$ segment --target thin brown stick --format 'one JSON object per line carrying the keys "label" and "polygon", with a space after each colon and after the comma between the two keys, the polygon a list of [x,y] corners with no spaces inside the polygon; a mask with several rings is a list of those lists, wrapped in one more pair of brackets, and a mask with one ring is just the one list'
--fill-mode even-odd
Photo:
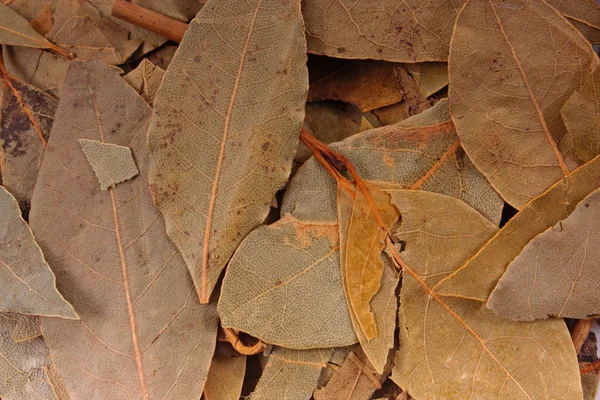
{"label": "thin brown stick", "polygon": [[593,326],[595,319],[584,319],[578,320],[575,326],[571,335],[574,347],[578,354],[584,343],[587,338],[589,333]]}
{"label": "thin brown stick", "polygon": [[592,372],[596,372],[600,371],[600,360],[596,360],[596,361],[590,363],[580,368],[580,373],[583,374]]}
{"label": "thin brown stick", "polygon": [[115,0],[111,13],[112,16],[133,24],[155,33],[178,43],[182,41],[184,35],[188,27],[186,23],[176,20],[159,13],[150,10],[140,6],[130,1],[124,0]]}
{"label": "thin brown stick", "polygon": [[264,351],[267,346],[260,340],[252,346],[248,346],[243,343],[240,339],[238,335],[233,329],[227,328],[223,328],[223,331],[227,340],[233,347],[239,353],[243,355],[251,355],[258,354]]}

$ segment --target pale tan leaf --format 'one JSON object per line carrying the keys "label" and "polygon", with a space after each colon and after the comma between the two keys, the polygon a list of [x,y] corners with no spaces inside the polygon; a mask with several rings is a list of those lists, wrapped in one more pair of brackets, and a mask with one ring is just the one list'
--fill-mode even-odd
{"label": "pale tan leaf", "polygon": [[[345,212],[347,207],[339,211],[338,223],[340,224],[340,248],[341,268],[347,299],[351,313],[358,323],[359,331],[356,336],[363,336],[368,343],[379,335],[375,317],[370,304],[375,294],[379,291],[384,269],[384,265],[381,254],[385,245],[385,239],[393,225],[399,218],[398,212],[390,202],[390,196],[373,184],[367,187],[381,217],[381,221],[377,219],[362,191],[357,191],[349,213]],[[385,225],[385,231],[380,225],[380,221]]]}
{"label": "pale tan leaf", "polygon": [[[448,113],[446,101],[440,101],[434,107],[397,124],[378,128],[360,133],[338,143],[332,144],[331,148],[344,154],[353,164],[362,178],[374,181],[380,186],[386,182],[400,184],[407,188],[419,189],[436,192],[459,198],[469,204],[493,222],[499,223],[503,202],[484,177],[477,170],[462,150],[452,122]],[[337,191],[335,183],[315,160],[311,159],[304,163],[287,187],[282,206],[282,214],[291,213],[297,218],[302,220],[335,221],[337,217],[335,198]]]}
{"label": "pale tan leaf", "polygon": [[363,116],[361,119],[360,127],[359,128],[359,132],[362,132],[368,130],[373,129],[373,127],[369,121]]}
{"label": "pale tan leaf", "polygon": [[600,315],[600,283],[597,279],[600,275],[600,224],[600,189],[597,189],[581,201],[570,215],[531,240],[511,263],[488,299],[487,307],[500,316],[516,320],[526,320],[543,319],[553,316],[564,318],[586,318],[593,315]]}
{"label": "pale tan leaf", "polygon": [[406,0],[400,3],[393,0],[388,0],[377,2],[359,2],[348,0],[308,0],[303,3],[303,11],[307,32],[308,52],[342,58],[366,58],[401,62],[446,61],[453,24],[457,12],[463,1],[446,2],[411,0]]}
{"label": "pale tan leaf", "polygon": [[137,176],[139,172],[136,165],[129,147],[102,142],[97,140],[79,139],[79,144],[98,180],[103,191],[108,188]]}
{"label": "pale tan leaf", "polygon": [[73,308],[61,295],[57,290],[55,284],[55,277],[47,263],[29,227],[22,217],[18,202],[4,187],[0,186],[0,310],[24,314],[52,316],[73,319],[79,319]]}
{"label": "pale tan leaf", "polygon": [[69,65],[71,61],[48,52],[32,48],[11,46],[2,46],[2,52],[5,66],[10,75],[34,86],[56,98],[59,98]]}
{"label": "pale tan leaf", "polygon": [[289,215],[271,225],[258,227],[243,240],[231,260],[225,274],[218,309],[223,326],[238,329],[271,344],[300,349],[320,347],[338,347],[352,344],[357,341],[350,319],[341,281],[338,233],[337,223],[306,222],[297,220]]}
{"label": "pale tan leaf", "polygon": [[2,182],[8,191],[16,197],[23,210],[29,210],[29,204],[39,168],[43,152],[47,145],[47,140],[52,126],[54,114],[58,103],[55,99],[36,88],[8,74],[5,68],[0,63],[0,74],[2,78],[2,97],[0,109],[0,142],[2,146],[0,153],[0,168],[2,175]]}
{"label": "pale tan leaf", "polygon": [[50,40],[71,52],[80,60],[86,60],[94,58],[99,58],[109,64],[117,65],[125,62],[141,44],[140,39],[131,39],[128,31],[101,15],[98,10],[88,0],[57,0],[53,29],[48,36]]}
{"label": "pale tan leaf", "polygon": [[402,64],[402,67],[407,70],[418,84],[425,98],[429,97],[448,85],[448,64],[444,62],[424,62],[422,63]]}
{"label": "pale tan leaf", "polygon": [[30,23],[34,30],[44,37],[51,32],[53,24],[52,8],[50,3],[47,3],[31,21]]}
{"label": "pale tan leaf", "polygon": [[256,0],[242,3],[232,0],[208,2],[192,22],[165,76],[156,98],[148,142],[152,158],[150,181],[155,203],[165,218],[168,234],[184,256],[202,303],[207,301],[224,267],[243,238],[266,218],[274,193],[283,186],[289,175],[302,124],[308,83],[304,33],[299,1]]}
{"label": "pale tan leaf", "polygon": [[36,316],[27,315],[23,314],[13,314],[12,316],[16,319],[16,323],[13,330],[12,338],[14,342],[18,343],[36,338],[42,336],[39,318]]}
{"label": "pale tan leaf", "polygon": [[9,313],[0,313],[0,377],[0,395],[3,400],[56,400],[45,369],[51,362],[47,346],[41,337],[36,338],[18,343],[14,342],[12,338],[14,329],[19,319],[32,317]]}
{"label": "pale tan leaf", "polygon": [[322,369],[326,366],[327,361],[332,353],[332,349],[293,350],[280,347],[276,347],[273,352],[269,355],[268,362],[254,391],[250,396],[248,400],[271,400],[276,399],[299,400],[306,400],[310,399]]}
{"label": "pale tan leaf", "polygon": [[[51,135],[34,192],[30,217],[31,226],[57,278],[57,286],[79,313],[81,321],[42,318],[42,331],[67,389],[73,398],[147,399],[183,399],[200,398],[216,342],[217,317],[214,305],[200,305],[186,267],[177,250],[167,237],[163,220],[153,206],[147,179],[149,159],[146,144],[146,134],[152,110],[128,84],[100,59],[86,62],[73,61],[69,71]],[[104,191],[99,189],[97,180],[80,148],[79,139],[97,140],[130,147],[140,172],[137,177]]]}
{"label": "pale tan leaf", "polygon": [[595,0],[546,0],[548,4],[549,4],[555,8],[589,40],[595,44],[600,43],[600,9]]}
{"label": "pale tan leaf", "polygon": [[48,5],[51,7],[51,11],[55,11],[54,10],[55,5],[58,0],[2,0],[2,4],[6,5],[15,11],[24,18],[29,21],[33,20],[41,11],[44,8]]}
{"label": "pale tan leaf", "polygon": [[474,210],[456,199],[428,192],[397,190],[391,191],[392,201],[402,214],[402,222],[395,236],[405,243],[405,250],[399,254],[404,263],[399,316],[400,347],[396,355],[392,379],[412,396],[418,399],[543,399],[582,399],[577,360],[566,324],[559,319],[530,322],[514,322],[498,317],[479,302],[465,299],[444,297],[437,293],[435,287],[438,282],[457,268],[493,235],[497,228]]}
{"label": "pale tan leaf", "polygon": [[[582,82],[600,64],[588,41],[555,10],[540,0],[513,0],[508,4],[486,0],[471,0],[465,5],[457,19],[449,59],[449,92],[450,108],[462,145],[473,162],[508,203],[519,209],[578,166],[579,161],[568,156],[561,141],[565,130],[559,111],[572,93],[580,87]],[[546,41],[550,34],[552,38],[552,46]]]}
{"label": "pale tan leaf", "polygon": [[575,170],[565,178],[555,184],[543,194],[529,203],[518,213],[487,243],[459,268],[438,285],[438,293],[445,295],[452,295],[474,299],[485,302],[498,281],[512,261],[534,237],[568,217],[573,211],[578,203],[599,186],[600,178],[600,155],[592,160]]}
{"label": "pale tan leaf", "polygon": [[53,363],[46,367],[46,373],[54,394],[57,400],[72,400],[72,399],[66,388],[62,379],[54,363]]}
{"label": "pale tan leaf", "polygon": [[314,400],[369,400],[374,392],[381,387],[380,382],[385,379],[376,372],[363,352],[359,350],[356,354],[351,352],[340,368],[336,372],[324,388],[315,391],[314,396]]}
{"label": "pale tan leaf", "polygon": [[145,58],[141,62],[136,69],[135,69],[123,77],[142,97],[146,102],[152,106],[158,90],[163,78],[165,71]]}
{"label": "pale tan leaf", "polygon": [[241,395],[243,381],[246,368],[246,356],[236,357],[225,357],[215,356],[212,361],[209,370],[208,375],[203,394],[205,400],[239,400]]}
{"label": "pale tan leaf", "polygon": [[567,101],[561,111],[561,115],[568,130],[572,137],[573,145],[578,156],[584,161],[588,161],[600,153],[600,67],[593,74],[588,77],[579,91],[575,91]]}

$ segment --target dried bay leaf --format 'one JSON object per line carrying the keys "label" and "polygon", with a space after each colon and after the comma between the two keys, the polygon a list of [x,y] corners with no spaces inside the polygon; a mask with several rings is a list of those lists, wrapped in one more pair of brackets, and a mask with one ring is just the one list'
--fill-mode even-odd
{"label": "dried bay leaf", "polygon": [[152,106],[157,92],[165,73],[163,69],[155,65],[147,59],[145,57],[136,69],[135,69],[123,77],[140,95],[146,102]]}
{"label": "dried bay leaf", "polygon": [[[69,71],[49,143],[34,192],[30,217],[31,226],[57,278],[57,286],[79,313],[81,321],[42,318],[42,331],[67,389],[73,398],[181,399],[200,398],[216,342],[217,317],[214,305],[200,305],[183,259],[166,235],[163,220],[153,206],[147,181],[148,157],[145,137],[152,111],[144,100],[106,64],[98,59],[85,62],[74,61]],[[97,140],[131,147],[141,175],[105,191],[100,190],[97,180],[80,148],[79,139]]]}
{"label": "dried bay leaf", "polygon": [[[345,155],[351,161],[362,178],[374,181],[381,187],[385,182],[403,185],[406,188],[419,189],[436,192],[459,198],[469,204],[493,222],[499,223],[503,202],[487,181],[470,161],[461,148],[448,112],[446,101],[442,100],[432,108],[394,125],[382,127],[360,133],[338,143],[330,144],[331,148]],[[284,196],[282,207],[282,214],[289,213],[302,220],[335,221],[337,217],[335,198],[337,190],[335,183],[314,159],[309,159],[298,171],[290,183]]]}
{"label": "dried bay leaf", "polygon": [[276,347],[270,355],[260,380],[254,391],[250,396],[248,400],[270,400],[275,399],[306,400],[310,399],[322,370],[326,365],[333,349],[292,350],[280,347]]}
{"label": "dried bay leaf", "polygon": [[[508,203],[519,209],[567,174],[578,165],[579,161],[570,157],[561,142],[565,129],[559,111],[572,93],[580,87],[581,83],[600,63],[587,40],[556,11],[544,2],[529,0],[511,0],[511,7],[488,0],[472,0],[466,3],[457,19],[449,57],[449,92],[450,108],[462,145],[473,162]],[[548,46],[545,39],[551,34],[554,45]]]}
{"label": "dried bay leaf", "polygon": [[54,114],[58,103],[55,99],[36,88],[10,75],[3,66],[0,57],[0,74],[2,81],[2,97],[0,109],[0,142],[2,146],[0,152],[0,168],[4,187],[16,197],[22,210],[27,211],[41,161],[42,155],[47,145],[47,140],[52,126]]}
{"label": "dried bay leaf", "polygon": [[165,218],[168,234],[183,255],[196,286],[200,302],[206,302],[224,267],[243,238],[263,221],[269,210],[273,196],[285,183],[289,175],[304,115],[304,106],[308,84],[304,33],[299,0],[283,3],[276,0],[253,1],[249,3],[226,0],[207,3],[192,22],[164,78],[156,97],[148,141],[151,154],[150,181],[155,203]]}
{"label": "dried bay leaf", "polygon": [[101,189],[104,190],[117,184],[137,176],[139,172],[136,165],[129,147],[87,139],[79,139],[80,146],[99,181]]}
{"label": "dried bay leaf", "polygon": [[561,113],[564,123],[572,137],[573,145],[578,156],[584,161],[588,161],[600,153],[600,67],[593,74],[588,77],[579,91],[575,91],[563,106]]}
{"label": "dried bay leaf", "polygon": [[55,284],[55,277],[47,263],[29,227],[22,217],[17,200],[4,188],[0,186],[0,310],[5,311],[33,315],[40,315],[73,319],[78,319],[78,316],[71,305],[67,302],[57,290]]}
{"label": "dried bay leaf", "polygon": [[45,36],[51,32],[53,24],[52,7],[48,2],[39,12],[34,19],[31,20],[30,24],[41,36]]}
{"label": "dried bay leaf", "polygon": [[405,249],[400,255],[404,261],[399,316],[400,347],[396,355],[392,379],[414,398],[458,399],[473,398],[548,399],[550,393],[553,398],[582,399],[577,361],[568,330],[561,319],[530,322],[514,322],[498,317],[478,302],[466,299],[441,296],[436,290],[437,283],[457,268],[493,235],[497,228],[474,210],[458,200],[437,194],[419,191],[394,190],[390,193],[403,218],[395,237],[405,242]]}
{"label": "dried bay leaf", "polygon": [[36,338],[42,336],[39,318],[35,316],[23,314],[18,314],[14,313],[10,316],[15,318],[16,322],[12,332],[12,338],[15,343],[18,343]]}
{"label": "dried bay leaf", "polygon": [[402,64],[402,67],[407,70],[417,83],[419,86],[425,98],[429,97],[448,85],[448,64],[444,62],[424,62],[420,63],[406,63]]}
{"label": "dried bay leaf", "polygon": [[357,340],[350,319],[343,290],[340,273],[339,243],[337,223],[299,221],[289,215],[271,225],[258,227],[243,240],[231,260],[225,274],[218,309],[223,326],[238,329],[271,344],[300,349],[323,347],[339,347],[354,344]]}
{"label": "dried bay leaf", "polygon": [[243,381],[246,368],[246,356],[236,357],[226,357],[214,356],[209,369],[208,375],[203,394],[205,400],[239,400],[241,394]]}
{"label": "dried bay leaf", "polygon": [[593,0],[547,0],[547,3],[555,8],[589,40],[593,43],[596,44],[600,42],[600,9],[597,3]]}
{"label": "dried bay leaf", "polygon": [[568,217],[532,239],[512,262],[489,297],[487,306],[499,316],[516,320],[526,320],[543,319],[553,316],[564,318],[583,318],[600,314],[600,300],[597,295],[600,285],[596,280],[599,275],[600,259],[600,224],[600,189],[597,189],[583,199]]}
{"label": "dried bay leaf", "polygon": [[532,201],[524,207],[491,239],[457,270],[440,282],[437,289],[440,294],[469,298],[485,302],[510,263],[534,237],[568,217],[573,211],[576,205],[599,186],[600,180],[600,155],[572,172],[565,178],[555,184],[543,194]]}

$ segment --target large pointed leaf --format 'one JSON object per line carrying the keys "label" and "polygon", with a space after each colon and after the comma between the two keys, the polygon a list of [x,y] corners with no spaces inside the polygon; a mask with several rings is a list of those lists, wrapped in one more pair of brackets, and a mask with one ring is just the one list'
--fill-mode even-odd
{"label": "large pointed leaf", "polygon": [[526,245],[523,250],[511,263],[491,294],[487,304],[497,315],[515,320],[530,320],[551,317],[586,318],[592,315],[600,315],[600,298],[597,294],[600,290],[600,245],[600,189],[597,189],[582,200],[568,217],[537,236]]}
{"label": "large pointed leaf", "polygon": [[404,264],[399,316],[400,348],[396,356],[392,379],[416,399],[486,399],[499,398],[529,400],[555,398],[578,400],[582,398],[577,360],[566,325],[559,319],[523,323],[506,320],[497,316],[476,301],[440,296],[434,286],[445,276],[451,273],[498,229],[470,207],[455,199],[428,192],[395,190],[390,193],[403,218],[396,236],[405,243],[405,250],[400,254]]}
{"label": "large pointed leaf", "polygon": [[266,342],[292,348],[338,347],[352,344],[357,341],[348,312],[340,275],[338,228],[337,223],[303,222],[288,216],[269,226],[262,226],[251,232],[241,244],[232,258],[225,275],[218,308],[223,326],[239,329]]}
{"label": "large pointed leaf", "polygon": [[274,193],[285,183],[289,174],[302,123],[307,89],[307,73],[304,34],[299,1],[256,0],[245,2],[226,0],[207,3],[190,26],[165,76],[154,105],[154,113],[149,131],[149,146],[152,157],[150,181],[155,203],[165,218],[168,234],[184,256],[202,302],[207,302],[221,272],[242,239],[266,218]]}
{"label": "large pointed leaf", "polygon": [[[71,66],[34,193],[30,218],[31,226],[57,278],[57,286],[79,313],[81,321],[42,318],[42,331],[69,392],[74,398],[151,399],[183,399],[200,397],[214,348],[217,328],[217,316],[213,305],[203,306],[199,304],[184,262],[166,235],[162,218],[153,206],[147,180],[149,157],[146,145],[146,133],[152,111],[145,101],[108,66],[98,59],[83,63],[76,60]],[[106,191],[100,190],[97,179],[80,148],[79,139],[96,140],[130,147],[141,174]]]}
{"label": "large pointed leaf", "polygon": [[[503,202],[487,181],[468,159],[462,149],[448,112],[446,101],[440,101],[436,106],[397,124],[373,129],[353,136],[341,142],[330,145],[331,148],[344,154],[353,163],[362,179],[400,184],[407,188],[419,189],[436,192],[459,198],[472,206],[493,222],[499,223]],[[335,221],[337,216],[335,199],[337,190],[335,183],[313,158],[307,161],[299,170],[287,188],[282,206],[282,213],[291,213],[299,219],[327,221]]]}
{"label": "large pointed leaf", "polygon": [[[473,162],[508,203],[519,209],[564,176],[578,165],[578,160],[567,153],[567,144],[561,142],[565,129],[559,111],[572,93],[579,88],[582,82],[599,64],[598,58],[587,40],[555,10],[540,0],[511,0],[510,4],[488,0],[470,0],[464,7],[457,19],[449,57],[449,92],[450,108],[462,145]],[[551,36],[552,46],[546,41]]]}
{"label": "large pointed leaf", "polygon": [[571,173],[564,179],[556,183],[542,195],[530,202],[515,216],[487,243],[459,268],[439,283],[438,292],[445,295],[452,295],[485,301],[511,262],[533,238],[569,216],[580,201],[597,188],[600,181],[600,156],[597,157]]}
{"label": "large pointed leaf", "polygon": [[21,216],[21,211],[16,200],[4,187],[0,187],[0,310],[25,314],[50,316],[74,319],[78,318],[73,308],[61,295],[57,290],[55,284],[55,277],[45,260],[41,251],[34,238],[30,229]]}

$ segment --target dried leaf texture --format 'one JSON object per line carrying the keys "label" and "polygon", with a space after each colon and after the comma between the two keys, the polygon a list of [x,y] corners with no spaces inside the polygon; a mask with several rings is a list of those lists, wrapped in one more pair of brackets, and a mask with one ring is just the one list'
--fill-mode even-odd
{"label": "dried leaf texture", "polygon": [[246,357],[225,357],[215,356],[212,361],[209,370],[208,375],[203,394],[205,400],[238,400],[240,399],[246,366]]}
{"label": "dried leaf texture", "polygon": [[52,126],[54,114],[58,103],[55,99],[36,88],[8,74],[4,67],[0,64],[0,74],[2,78],[2,103],[0,107],[0,141],[2,145],[0,152],[0,169],[2,173],[2,182],[6,189],[17,198],[23,211],[29,209],[29,204],[39,168],[43,152],[47,145],[47,140]]}
{"label": "dried leaf texture", "polygon": [[270,400],[274,399],[305,400],[310,399],[322,370],[326,365],[333,350],[329,349],[295,350],[278,347],[269,355],[267,364],[256,388],[249,398],[251,400]]}
{"label": "dried leaf texture", "polygon": [[19,14],[19,15],[29,21],[33,20],[41,11],[46,5],[50,5],[50,6],[53,11],[57,0],[4,0],[3,3]]}
{"label": "dried leaf texture", "polygon": [[36,338],[42,336],[39,318],[35,316],[23,314],[11,314],[11,317],[15,317],[16,323],[12,332],[12,338],[14,342],[18,343]]}
{"label": "dried leaf texture", "polygon": [[129,147],[106,143],[95,140],[81,139],[79,141],[81,148],[84,153],[100,184],[101,189],[104,190],[117,184],[135,177],[139,172],[136,165]]}
{"label": "dried leaf texture", "polygon": [[512,261],[534,237],[568,217],[574,210],[577,204],[598,187],[600,180],[600,156],[592,160],[575,170],[565,178],[554,185],[542,195],[532,201],[511,219],[507,223],[504,227],[468,260],[459,268],[440,283],[438,289],[440,294],[469,298],[485,302],[493,289]]}
{"label": "dried leaf texture", "polygon": [[[531,0],[511,0],[507,3],[488,0],[471,0],[465,5],[457,19],[449,57],[449,91],[450,109],[463,147],[473,162],[505,200],[518,210],[577,166],[577,161],[567,156],[564,146],[560,144],[565,128],[560,115],[560,110],[573,91],[579,89],[583,80],[598,67],[599,62],[588,41],[557,12],[543,1]],[[551,34],[553,46],[547,46],[547,39]]]}
{"label": "dried leaf texture", "polygon": [[[446,101],[441,101],[434,107],[397,124],[378,128],[355,135],[341,142],[332,144],[331,148],[344,154],[353,164],[362,178],[375,181],[381,186],[386,182],[400,184],[407,188],[419,189],[436,192],[459,198],[473,207],[493,222],[499,223],[503,202],[487,181],[469,160],[462,149],[449,115]],[[288,187],[285,194],[282,206],[282,214],[289,212],[299,219],[329,221],[335,221],[337,216],[335,199],[336,195],[336,186],[334,181],[314,159],[308,161],[300,168]]]}
{"label": "dried leaf texture", "polygon": [[547,0],[547,3],[554,7],[590,41],[595,44],[600,43],[600,9],[597,3],[593,0]]}
{"label": "dried leaf texture", "polygon": [[402,67],[408,71],[418,84],[424,96],[425,97],[429,97],[448,85],[448,65],[444,62],[424,62],[422,63],[402,64]]}
{"label": "dried leaf texture", "polygon": [[20,319],[32,317],[8,313],[0,313],[0,375],[2,379],[0,383],[0,394],[3,400],[52,400],[56,399],[45,370],[51,363],[47,346],[41,337],[36,338],[18,343],[12,339],[13,332]]}
{"label": "dried leaf texture", "polygon": [[149,132],[149,146],[152,157],[150,181],[155,203],[165,218],[168,234],[184,256],[202,302],[207,302],[221,272],[242,239],[266,217],[275,193],[288,179],[304,115],[304,105],[308,86],[304,34],[299,1],[257,0],[245,3],[229,0],[209,2],[192,22],[165,76],[154,104],[154,113]]}
{"label": "dried leaf texture", "polygon": [[21,211],[16,200],[5,188],[0,186],[0,310],[25,314],[50,316],[74,319],[78,319],[77,315],[70,304],[65,300],[57,290],[55,284],[55,277],[45,260],[41,250],[37,244],[29,227],[21,216]]}
{"label": "dried leaf texture", "polygon": [[462,1],[450,2],[424,2],[416,0],[407,0],[401,3],[391,0],[382,1],[375,4],[371,2],[357,2],[349,0],[307,0],[303,5],[303,12],[306,25],[308,50],[311,53],[343,58],[375,59],[400,62],[447,61],[449,44],[452,33],[452,25]]}
{"label": "dried leaf texture", "polygon": [[52,9],[50,3],[47,3],[39,12],[36,16],[30,23],[34,30],[44,37],[51,32],[53,24]]}
{"label": "dried leaf texture", "polygon": [[402,223],[395,236],[407,244],[400,256],[404,261],[399,317],[400,347],[396,356],[392,379],[415,398],[456,399],[476,398],[545,399],[550,398],[581,399],[578,366],[568,330],[562,319],[530,322],[514,322],[498,317],[478,302],[465,299],[443,297],[436,293],[435,286],[445,276],[451,273],[498,229],[479,214],[458,200],[433,193],[397,190],[392,192],[392,200],[403,216]]}
{"label": "dried leaf texture", "polygon": [[600,275],[600,247],[597,245],[600,241],[600,188],[582,200],[568,217],[534,238],[526,245],[521,253],[513,260],[490,296],[487,306],[498,315],[515,320],[527,320],[542,319],[552,316],[564,318],[583,318],[600,314],[600,299],[597,294],[600,289],[600,284],[597,280]]}
{"label": "dried leaf texture", "polygon": [[292,348],[339,347],[354,344],[357,340],[349,316],[341,280],[337,223],[305,222],[287,216],[272,225],[259,227],[249,234],[239,247],[230,262],[225,274],[218,309],[223,326],[238,329],[269,343]]}
{"label": "dried leaf texture", "polygon": [[[42,331],[66,386],[72,398],[180,399],[200,397],[215,346],[217,318],[214,306],[199,304],[184,262],[166,235],[162,218],[153,206],[147,182],[148,157],[146,135],[151,113],[150,107],[108,66],[99,60],[72,63],[34,192],[30,220],[32,228],[57,277],[57,286],[79,313],[81,321],[42,318]],[[139,176],[106,191],[100,190],[97,180],[80,148],[79,139],[97,140],[130,147],[140,170]]]}
{"label": "dried leaf texture", "polygon": [[561,113],[562,117],[567,128],[572,137],[573,145],[578,156],[584,161],[588,161],[600,153],[600,67],[592,75],[588,77],[580,90],[573,93],[562,108]]}
{"label": "dried leaf texture", "polygon": [[159,67],[156,66],[145,57],[136,69],[124,76],[124,78],[141,96],[148,104],[152,105],[156,96],[156,94],[164,76],[165,71]]}

